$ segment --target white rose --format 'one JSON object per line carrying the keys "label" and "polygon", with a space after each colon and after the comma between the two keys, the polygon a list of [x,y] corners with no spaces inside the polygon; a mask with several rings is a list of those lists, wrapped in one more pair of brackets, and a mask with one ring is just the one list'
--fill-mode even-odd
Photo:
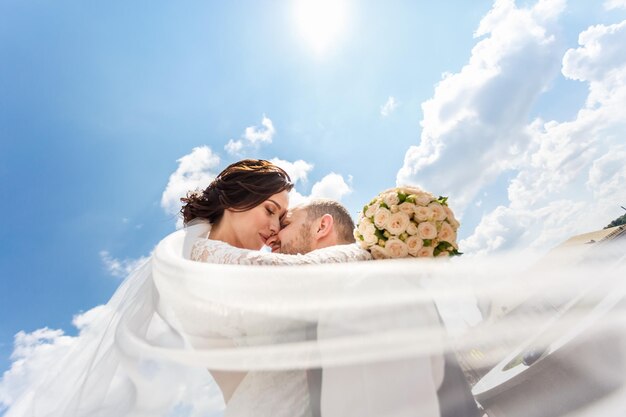
{"label": "white rose", "polygon": [[437,237],[439,241],[444,241],[450,243],[456,241],[456,232],[455,232],[450,224],[444,221],[441,225],[441,227],[437,236]]}
{"label": "white rose", "polygon": [[414,204],[407,202],[403,202],[405,203],[402,203],[398,206],[399,210],[400,211],[408,215],[408,216],[412,216],[414,214],[415,206]]}
{"label": "white rose", "polygon": [[362,249],[366,250],[369,249],[369,246],[367,242],[363,240],[364,241],[359,240],[359,245]]}
{"label": "white rose", "polygon": [[423,240],[417,236],[411,236],[406,240],[405,244],[406,243],[408,249],[408,253],[413,256],[416,256],[419,250],[422,249],[423,245]]}
{"label": "white rose", "polygon": [[369,225],[373,225],[373,223],[367,218],[362,218],[359,222],[358,226],[358,230],[361,235],[365,235],[365,234],[369,227]]}
{"label": "white rose", "polygon": [[420,205],[421,206],[427,206],[434,198],[434,196],[428,193],[424,192],[420,192],[420,193],[415,194],[415,198],[416,204]]}
{"label": "white rose", "polygon": [[410,219],[408,215],[402,212],[398,212],[391,215],[387,223],[386,229],[393,235],[400,235],[406,231],[407,227],[410,223]]}
{"label": "white rose", "polygon": [[364,214],[365,217],[369,218],[373,217],[379,205],[377,204],[372,204],[368,206]]}
{"label": "white rose", "polygon": [[406,244],[400,240],[395,238],[390,238],[387,242],[385,247],[386,251],[391,258],[405,258],[408,254],[408,248]]}
{"label": "white rose", "polygon": [[444,250],[445,251],[441,251],[437,256],[438,257],[449,257],[449,253],[448,252]]}
{"label": "white rose", "polygon": [[376,237],[375,232],[376,230],[374,225],[370,223],[367,228],[363,234],[363,240],[370,246],[376,244],[378,240],[377,235]]}
{"label": "white rose", "polygon": [[391,212],[387,209],[383,207],[379,207],[376,211],[374,215],[374,224],[380,229],[385,229],[388,221],[391,216]]}
{"label": "white rose", "polygon": [[408,235],[416,235],[417,233],[418,232],[416,223],[412,221],[410,221],[407,227],[406,231]]}
{"label": "white rose", "polygon": [[437,235],[437,231],[436,227],[433,223],[427,222],[423,222],[418,225],[418,236],[423,239],[434,239]]}
{"label": "white rose", "polygon": [[416,206],[415,209],[415,219],[421,222],[428,221],[432,220],[433,216],[433,213],[431,209],[427,207],[421,206]]}
{"label": "white rose", "polygon": [[398,205],[393,205],[389,207],[391,208],[390,209],[391,213],[397,213],[399,210]]}
{"label": "white rose", "polygon": [[398,205],[400,201],[397,192],[393,191],[387,193],[383,195],[383,200],[385,204],[389,207],[393,206],[394,205]]}
{"label": "white rose", "polygon": [[372,246],[369,250],[372,255],[373,259],[377,260],[380,259],[388,259],[389,257],[385,248],[378,246]]}
{"label": "white rose", "polygon": [[432,211],[434,215],[434,219],[437,221],[443,221],[446,217],[446,213],[441,204],[437,202],[433,202],[428,205],[428,206]]}
{"label": "white rose", "polygon": [[434,247],[433,246],[430,246],[426,247],[422,247],[417,253],[417,257],[433,257],[434,249]]}

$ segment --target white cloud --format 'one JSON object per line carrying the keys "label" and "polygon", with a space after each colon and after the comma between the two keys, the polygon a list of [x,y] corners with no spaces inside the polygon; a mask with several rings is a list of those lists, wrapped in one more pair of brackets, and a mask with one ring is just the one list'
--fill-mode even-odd
{"label": "white cloud", "polygon": [[306,182],[309,172],[313,169],[314,165],[310,163],[303,160],[298,160],[291,162],[277,158],[274,158],[269,161],[285,170],[289,175],[293,183],[296,184],[299,182]]}
{"label": "white cloud", "polygon": [[[5,371],[0,380],[0,410],[5,412],[6,417],[31,415],[33,406],[43,410],[52,409],[67,398],[57,393],[71,394],[75,392],[74,381],[78,381],[78,372],[84,371],[92,359],[91,354],[99,347],[100,338],[112,320],[112,313],[109,306],[101,305],[74,317],[73,323],[79,330],[79,336],[66,336],[62,330],[43,328],[30,333],[21,331],[16,334],[14,342],[14,350],[11,356],[12,363],[9,370]],[[164,406],[176,405],[169,415],[182,415],[196,417],[208,415],[217,416],[222,405],[221,395],[216,385],[211,381],[208,373],[201,369],[182,368],[175,374],[178,380],[162,381],[164,385],[158,387],[164,390],[161,400]],[[118,372],[111,380],[111,386],[104,405],[115,406],[134,400],[128,396],[132,389],[118,367]],[[42,384],[50,383],[50,378],[54,378],[58,371],[62,377],[54,380],[54,391],[48,386],[34,399],[35,390]],[[100,358],[100,366],[106,361],[116,360],[108,355]],[[116,370],[116,362],[107,362]]]}
{"label": "white cloud", "polygon": [[[563,59],[563,66],[562,71],[565,76],[574,80],[594,82],[610,82],[612,78],[616,77],[620,78],[620,74],[609,74],[615,72],[622,72],[626,63],[626,54],[623,47],[626,43],[626,21],[608,26],[602,25],[591,26],[579,35],[579,44],[583,47],[567,51]],[[614,87],[611,82],[608,87]]]}
{"label": "white cloud", "polygon": [[535,208],[513,208],[509,206],[500,206],[484,216],[472,235],[460,242],[461,250],[468,253],[483,254],[499,250],[512,250],[516,248],[529,248],[543,250],[549,249],[571,234],[571,223],[570,218],[573,213],[584,213],[587,208],[585,203],[566,200],[557,200]]}
{"label": "white cloud", "polygon": [[458,73],[445,75],[436,87],[433,98],[423,103],[423,128],[419,145],[410,147],[405,156],[404,163],[397,176],[397,184],[414,184],[436,193],[450,196],[456,212],[461,213],[483,187],[494,181],[502,172],[519,167],[524,150],[528,145],[529,138],[525,128],[532,105],[559,72],[559,45],[554,41],[555,21],[565,5],[563,0],[540,1],[532,8],[517,8],[512,0],[497,0],[488,14],[483,18],[474,36],[483,38],[474,47],[469,61]]}
{"label": "white cloud", "polygon": [[330,173],[324,177],[318,182],[313,185],[310,196],[311,199],[323,198],[341,201],[342,197],[350,193],[352,189],[344,179],[343,176],[335,173]]}
{"label": "white cloud", "polygon": [[239,140],[235,140],[231,139],[225,146],[224,148],[227,152],[228,154],[233,155],[239,155],[242,150],[244,146],[244,145],[243,141]]}
{"label": "white cloud", "polygon": [[578,48],[568,50],[563,59],[562,73],[566,77],[588,83],[589,93],[586,101],[573,120],[562,122],[536,120],[526,128],[531,140],[523,156],[524,161],[508,189],[509,206],[499,207],[484,217],[472,236],[460,243],[471,251],[489,251],[502,246],[527,246],[543,249],[548,249],[574,234],[597,230],[622,213],[619,207],[626,199],[626,149],[623,138],[626,127],[626,56],[621,47],[626,39],[626,21],[619,24],[592,26],[580,34]]}
{"label": "white cloud", "polygon": [[271,119],[270,119],[264,115],[261,122],[261,126],[250,126],[245,129],[241,139],[235,140],[231,139],[225,146],[224,148],[231,156],[241,156],[243,151],[248,148],[255,149],[262,144],[270,144],[276,132],[276,130]]}
{"label": "white cloud", "polygon": [[91,328],[89,327],[94,325],[101,316],[107,313],[109,307],[105,305],[98,305],[85,312],[74,315],[72,320],[72,324],[80,331],[87,331]]}
{"label": "white cloud", "polygon": [[308,203],[310,201],[310,197],[302,194],[298,192],[296,188],[295,188],[290,191],[289,196],[289,205],[290,207],[294,207],[299,205]]}
{"label": "white cloud", "polygon": [[352,191],[350,184],[353,178],[349,175],[346,183],[342,175],[334,173],[330,173],[314,184],[309,195],[302,194],[298,189],[298,185],[308,181],[308,175],[315,168],[313,164],[300,159],[293,162],[288,161],[277,158],[274,158],[269,161],[283,168],[290,176],[294,185],[289,195],[289,205],[292,207],[309,202],[311,199],[322,198],[326,198],[340,201],[344,196]]}
{"label": "white cloud", "polygon": [[[26,415],[26,411],[33,401],[32,395],[35,387],[44,382],[55,372],[55,368],[76,345],[78,337],[67,336],[62,330],[56,329],[42,328],[29,333],[21,331],[16,334],[14,340],[14,349],[11,357],[12,363],[9,370],[5,371],[0,382],[0,406],[10,407],[6,415],[17,416]],[[104,306],[98,306],[83,314],[75,316],[73,323],[82,331],[87,329],[103,312]],[[37,406],[46,406],[39,402]]]}
{"label": "white cloud", "polygon": [[343,197],[353,191],[349,184],[351,181],[351,176],[346,183],[342,175],[334,173],[330,173],[314,184],[309,195],[302,195],[295,187],[289,194],[290,198],[289,205],[292,207],[310,202],[311,200],[320,198],[327,199],[331,199],[340,202]]}
{"label": "white cloud", "polygon": [[141,257],[137,259],[122,259],[124,260],[117,259],[111,256],[109,252],[102,250],[99,254],[102,261],[107,270],[112,276],[119,277],[125,277],[131,272],[144,263],[148,260],[148,257]]}
{"label": "white cloud", "polygon": [[208,146],[201,146],[193,149],[191,153],[178,159],[179,166],[175,172],[171,174],[167,186],[162,195],[161,202],[162,208],[169,214],[174,215],[178,213],[181,207],[180,198],[186,196],[188,191],[207,187],[216,175],[213,170],[220,165],[220,159]]}
{"label": "white cloud", "polygon": [[[63,331],[43,328],[30,333],[20,331],[15,335],[14,350],[11,356],[12,364],[9,370],[5,371],[0,382],[0,405],[7,407],[13,406],[17,399],[28,394],[30,390],[50,372],[50,368],[71,349],[74,343],[74,338],[64,335]],[[12,409],[8,414],[14,411],[16,415],[20,415],[19,410]],[[26,404],[18,404],[14,406],[23,408]]]}
{"label": "white cloud", "polygon": [[620,195],[623,187],[626,185],[626,147],[622,146],[613,149],[594,161],[589,170],[589,176],[586,185],[588,189],[593,190],[594,196],[599,199],[605,199]]}
{"label": "white cloud", "polygon": [[606,0],[603,5],[606,10],[610,10],[617,9],[621,8],[626,9],[626,0]]}
{"label": "white cloud", "polygon": [[387,100],[383,106],[381,106],[380,112],[383,117],[385,117],[391,114],[397,108],[399,104],[395,98],[391,96],[390,96]]}
{"label": "white cloud", "polygon": [[274,135],[276,131],[271,120],[264,115],[262,121],[262,127],[251,126],[246,128],[243,137],[251,143],[253,144],[260,143],[271,143]]}

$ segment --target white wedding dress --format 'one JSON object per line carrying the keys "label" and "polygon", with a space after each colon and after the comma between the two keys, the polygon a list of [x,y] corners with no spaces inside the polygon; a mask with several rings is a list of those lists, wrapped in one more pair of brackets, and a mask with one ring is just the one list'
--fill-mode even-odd
{"label": "white wedding dress", "polygon": [[[246,416],[269,417],[310,417],[312,414],[306,370],[286,370],[284,371],[258,371],[248,372],[235,391],[226,406],[224,417],[242,417]],[[218,264],[243,265],[300,265],[360,261],[372,259],[369,252],[362,250],[356,245],[340,245],[311,252],[309,254],[287,255],[239,249],[221,241],[199,238],[193,245],[190,258],[195,261]],[[306,339],[306,323],[258,315],[239,314],[227,316],[225,321],[219,323],[219,329],[213,328],[218,333],[230,339],[236,347],[244,347],[261,342],[265,344],[278,344]]]}

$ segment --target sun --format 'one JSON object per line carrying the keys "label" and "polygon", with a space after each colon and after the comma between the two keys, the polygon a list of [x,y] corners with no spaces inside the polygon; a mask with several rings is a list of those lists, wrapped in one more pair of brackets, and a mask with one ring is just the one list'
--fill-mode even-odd
{"label": "sun", "polygon": [[347,0],[294,0],[294,8],[295,20],[297,28],[303,38],[313,49],[318,54],[323,54],[336,42],[346,27],[348,7]]}

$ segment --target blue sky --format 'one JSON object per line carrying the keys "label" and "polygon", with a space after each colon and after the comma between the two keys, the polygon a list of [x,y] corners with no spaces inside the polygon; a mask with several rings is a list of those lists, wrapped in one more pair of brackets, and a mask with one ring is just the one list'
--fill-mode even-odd
{"label": "blue sky", "polygon": [[[2,221],[0,245],[0,371],[9,370],[15,334],[48,327],[73,334],[72,317],[108,300],[130,264],[147,255],[161,238],[176,229],[173,205],[180,187],[197,186],[240,157],[277,158],[296,176],[299,195],[338,197],[355,215],[361,205],[382,190],[406,181],[450,197],[451,206],[462,218],[460,237],[467,253],[482,253],[518,247],[550,248],[571,235],[601,228],[623,212],[626,151],[624,147],[626,96],[626,2],[622,0],[464,1],[347,1],[336,33],[327,32],[337,7],[322,12],[322,23],[297,20],[298,1],[162,2],[104,2],[99,4],[5,0],[0,5],[0,210]],[[10,401],[7,375],[0,389],[0,403]],[[241,144],[239,153],[230,153],[225,147],[230,141]],[[33,346],[55,342],[53,337],[35,340]],[[312,34],[304,35],[303,25],[310,25]]]}

